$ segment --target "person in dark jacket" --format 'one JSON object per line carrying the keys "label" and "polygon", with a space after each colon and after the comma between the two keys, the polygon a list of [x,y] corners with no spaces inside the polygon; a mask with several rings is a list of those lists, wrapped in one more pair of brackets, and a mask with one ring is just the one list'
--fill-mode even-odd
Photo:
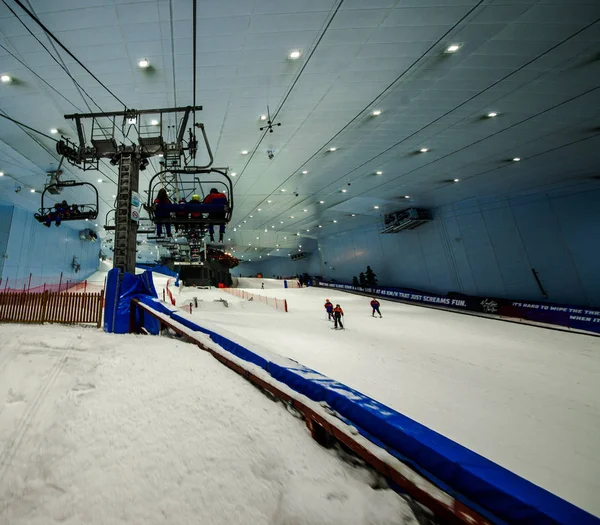
{"label": "person in dark jacket", "polygon": [[[215,205],[220,204],[224,205],[224,209],[228,204],[228,200],[226,195],[215,188],[211,188],[210,192],[203,201],[204,204],[210,204]],[[222,243],[225,230],[225,220],[226,214],[225,209],[221,212],[213,212],[208,214],[208,218],[214,220],[219,220],[224,221],[219,226],[219,243]],[[214,224],[209,224],[208,228],[211,242],[214,242]]]}
{"label": "person in dark jacket", "polygon": [[337,304],[333,310],[334,324],[334,328],[338,330],[338,324],[340,329],[344,329],[344,327],[342,323],[342,318],[344,315],[343,311],[339,304]]}
{"label": "person in dark jacket", "polygon": [[[169,212],[165,212],[162,208],[163,206],[171,204],[171,201],[168,196],[166,189],[162,188],[158,191],[157,197],[154,201],[155,207],[155,216],[163,218],[169,216]],[[165,223],[167,237],[171,237],[171,223]],[[160,237],[162,236],[162,223],[157,223],[157,236]]]}
{"label": "person in dark jacket", "polygon": [[332,320],[333,309],[333,305],[330,301],[329,299],[326,299],[324,306],[328,315],[328,320]]}
{"label": "person in dark jacket", "polygon": [[372,316],[375,317],[375,313],[379,314],[380,319],[382,316],[379,309],[380,308],[380,304],[378,300],[374,298],[373,298],[370,303],[370,305],[372,309]]}

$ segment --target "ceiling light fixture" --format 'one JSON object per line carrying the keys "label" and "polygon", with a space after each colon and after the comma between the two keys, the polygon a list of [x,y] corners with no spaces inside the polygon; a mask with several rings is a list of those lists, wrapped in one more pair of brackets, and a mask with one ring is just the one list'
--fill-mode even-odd
{"label": "ceiling light fixture", "polygon": [[261,208],[259,208],[256,210],[260,212],[261,210]]}
{"label": "ceiling light fixture", "polygon": [[98,179],[98,183],[102,183],[103,181],[103,179]]}
{"label": "ceiling light fixture", "polygon": [[376,175],[381,175],[384,173],[381,171],[376,171]]}
{"label": "ceiling light fixture", "polygon": [[3,83],[7,83],[11,82],[12,78],[8,75],[5,74],[5,75],[0,76],[0,79]]}
{"label": "ceiling light fixture", "polygon": [[288,58],[292,60],[294,60],[298,59],[301,55],[301,51],[299,50],[293,50],[288,54]]}
{"label": "ceiling light fixture", "polygon": [[158,156],[159,158],[163,158],[164,156],[164,154],[163,153],[159,153]]}
{"label": "ceiling light fixture", "polygon": [[151,120],[151,125],[155,126],[159,124],[159,121],[154,119],[155,120]]}
{"label": "ceiling light fixture", "polygon": [[332,147],[327,151],[332,152],[333,152],[337,150],[337,148],[336,147]]}
{"label": "ceiling light fixture", "polygon": [[334,223],[337,223],[337,220],[333,220]]}
{"label": "ceiling light fixture", "polygon": [[281,192],[285,192],[286,190],[282,188],[281,191]]}
{"label": "ceiling light fixture", "polygon": [[353,217],[354,217],[357,215],[355,214],[350,215]]}
{"label": "ceiling light fixture", "polygon": [[322,228],[322,225],[317,226],[320,228]]}
{"label": "ceiling light fixture", "polygon": [[453,53],[459,50],[460,49],[460,45],[456,44],[453,44],[449,46],[445,49],[446,53]]}
{"label": "ceiling light fixture", "polygon": [[[249,215],[249,218],[253,218],[253,215]],[[245,222],[245,221],[244,220],[244,222]]]}
{"label": "ceiling light fixture", "polygon": [[499,114],[496,112],[491,112],[487,114],[487,117],[490,118],[496,117]]}
{"label": "ceiling light fixture", "polygon": [[427,148],[421,148],[419,151],[422,153],[428,152],[430,150]]}
{"label": "ceiling light fixture", "polygon": [[260,120],[263,121],[267,120],[267,116],[265,115],[260,115]]}
{"label": "ceiling light fixture", "polygon": [[150,64],[148,60],[149,59],[142,59],[138,62],[138,66],[141,68],[148,68]]}
{"label": "ceiling light fixture", "polygon": [[36,191],[36,190],[32,188],[31,190],[30,188],[30,192],[32,193],[35,193]]}
{"label": "ceiling light fixture", "polygon": [[308,210],[307,209],[303,209],[303,212],[307,212]]}
{"label": "ceiling light fixture", "polygon": [[115,198],[118,196],[114,195],[111,197]]}
{"label": "ceiling light fixture", "polygon": [[409,195],[405,195],[404,198],[406,199],[410,199],[410,196]]}
{"label": "ceiling light fixture", "polygon": [[456,183],[460,181],[460,179],[456,178],[452,181]]}
{"label": "ceiling light fixture", "polygon": [[268,200],[267,203],[272,203],[272,201],[270,200]]}
{"label": "ceiling light fixture", "polygon": [[0,177],[3,177],[4,176],[4,172],[1,172],[0,170]]}
{"label": "ceiling light fixture", "polygon": [[514,162],[517,162],[521,160],[521,158],[517,157],[516,157],[512,159]]}
{"label": "ceiling light fixture", "polygon": [[234,177],[238,174],[236,172],[232,172],[231,175],[232,176]]}
{"label": "ceiling light fixture", "polygon": [[379,206],[374,206],[374,209],[379,209]]}
{"label": "ceiling light fixture", "polygon": [[54,128],[51,128],[50,131],[51,134],[56,134],[58,133],[58,129]]}
{"label": "ceiling light fixture", "polygon": [[341,191],[342,193],[346,193],[348,191],[346,189],[342,189]]}
{"label": "ceiling light fixture", "polygon": [[378,116],[383,112],[380,110],[375,110],[373,111],[372,111],[371,115],[374,116]]}
{"label": "ceiling light fixture", "polygon": [[247,155],[248,153],[248,151],[246,150],[242,150],[241,153],[243,155]]}
{"label": "ceiling light fixture", "polygon": [[326,202],[322,200],[319,201],[320,204],[324,204]]}
{"label": "ceiling light fixture", "polygon": [[307,170],[303,170],[302,173],[303,174],[308,174],[308,171]]}

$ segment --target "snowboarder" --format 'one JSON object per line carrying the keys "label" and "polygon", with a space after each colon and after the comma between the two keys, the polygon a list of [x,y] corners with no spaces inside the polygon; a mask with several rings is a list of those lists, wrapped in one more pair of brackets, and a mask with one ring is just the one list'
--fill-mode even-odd
{"label": "snowboarder", "polygon": [[372,308],[372,316],[375,317],[375,313],[379,314],[380,319],[382,317],[381,313],[379,309],[380,305],[379,301],[377,299],[373,298],[370,303],[370,305]]}
{"label": "snowboarder", "polygon": [[334,328],[338,330],[338,325],[339,323],[339,328],[344,329],[341,318],[342,318],[344,314],[342,309],[339,304],[336,304],[336,306],[333,310],[334,322]]}
{"label": "snowboarder", "polygon": [[328,315],[328,320],[332,320],[333,315],[333,305],[330,301],[329,299],[326,299],[324,306]]}

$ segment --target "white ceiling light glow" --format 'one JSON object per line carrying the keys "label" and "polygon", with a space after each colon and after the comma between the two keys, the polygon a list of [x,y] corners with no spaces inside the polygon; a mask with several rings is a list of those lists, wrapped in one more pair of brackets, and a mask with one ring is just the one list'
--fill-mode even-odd
{"label": "white ceiling light glow", "polygon": [[56,134],[58,133],[58,129],[54,128],[51,128],[50,131],[51,134]]}
{"label": "white ceiling light glow", "polygon": [[301,51],[299,50],[293,50],[288,54],[288,58],[292,60],[295,60],[301,57]]}
{"label": "white ceiling light glow", "polygon": [[376,175],[381,175],[384,173],[381,171],[376,171]]}
{"label": "white ceiling light glow", "polygon": [[150,64],[148,59],[141,59],[140,61],[139,59],[138,66],[141,68],[147,68],[151,65]]}
{"label": "white ceiling light glow", "polygon": [[522,158],[516,157],[512,159],[514,162],[519,162],[521,159]]}
{"label": "white ceiling light glow", "polygon": [[246,150],[242,150],[241,153],[243,155],[247,155],[248,153],[248,151]]}
{"label": "white ceiling light glow", "polygon": [[427,148],[421,148],[419,151],[422,153],[428,152],[430,150]]}
{"label": "white ceiling light glow", "polygon": [[374,209],[379,209],[379,206],[374,206]]}
{"label": "white ceiling light glow", "polygon": [[460,179],[456,178],[452,181],[456,183],[460,181]]}
{"label": "white ceiling light glow", "polygon": [[263,121],[267,120],[267,116],[265,115],[261,115],[260,118],[261,121]]}
{"label": "white ceiling light glow", "polygon": [[9,75],[3,74],[5,75],[0,76],[0,80],[4,83],[10,83],[12,79]]}
{"label": "white ceiling light glow", "polygon": [[233,177],[234,177],[238,174],[236,172],[232,172],[231,175]]}
{"label": "white ceiling light glow", "polygon": [[405,195],[404,198],[406,199],[410,199],[410,196],[409,195]]}
{"label": "white ceiling light glow", "polygon": [[373,116],[377,116],[381,115],[382,111],[377,109],[377,110],[372,111],[371,115]]}
{"label": "white ceiling light glow", "polygon": [[322,200],[318,202],[321,204],[324,204],[326,202]]}
{"label": "white ceiling light glow", "polygon": [[454,53],[460,49],[460,45],[456,44],[451,44],[445,49],[446,53]]}
{"label": "white ceiling light glow", "polygon": [[302,173],[303,174],[308,174],[308,171],[307,170],[303,170]]}
{"label": "white ceiling light glow", "polygon": [[499,114],[496,112],[491,112],[487,114],[488,119],[489,118],[493,118],[497,116]]}
{"label": "white ceiling light glow", "polygon": [[342,189],[341,191],[342,193],[346,193],[348,191],[346,189]]}
{"label": "white ceiling light glow", "polygon": [[337,148],[336,147],[332,147],[327,151],[332,152],[333,152],[337,150]]}
{"label": "white ceiling light glow", "polygon": [[159,121],[155,119],[154,119],[152,120],[151,121],[151,125],[155,126],[159,124]]}

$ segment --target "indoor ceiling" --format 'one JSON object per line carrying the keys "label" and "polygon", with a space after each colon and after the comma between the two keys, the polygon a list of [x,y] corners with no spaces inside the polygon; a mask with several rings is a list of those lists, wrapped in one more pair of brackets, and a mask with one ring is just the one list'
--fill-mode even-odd
{"label": "indoor ceiling", "polygon": [[[313,250],[318,237],[382,222],[382,213],[414,206],[428,209],[471,199],[489,199],[597,178],[600,159],[600,1],[553,0],[197,0],[197,102],[204,109],[196,115],[205,124],[217,166],[228,166],[234,179],[235,209],[226,237],[237,250],[286,255],[300,244]],[[0,83],[0,113],[48,136],[0,118],[0,201],[35,211],[48,175],[59,163],[53,138],[63,135],[76,140],[74,124],[64,114],[97,111],[183,106],[193,103],[193,2],[180,0],[21,0],[39,20],[97,79],[80,66],[13,0],[2,0],[0,7],[0,74],[10,76],[12,81]],[[117,169],[102,159],[99,174],[63,164],[64,176],[95,183],[101,195],[99,231],[116,195]],[[141,175],[140,190],[144,191],[159,165],[156,157]],[[268,107],[277,125],[272,133],[259,131]],[[66,200],[85,200],[83,194],[64,192]],[[137,66],[141,59],[150,61],[148,69]]]}

